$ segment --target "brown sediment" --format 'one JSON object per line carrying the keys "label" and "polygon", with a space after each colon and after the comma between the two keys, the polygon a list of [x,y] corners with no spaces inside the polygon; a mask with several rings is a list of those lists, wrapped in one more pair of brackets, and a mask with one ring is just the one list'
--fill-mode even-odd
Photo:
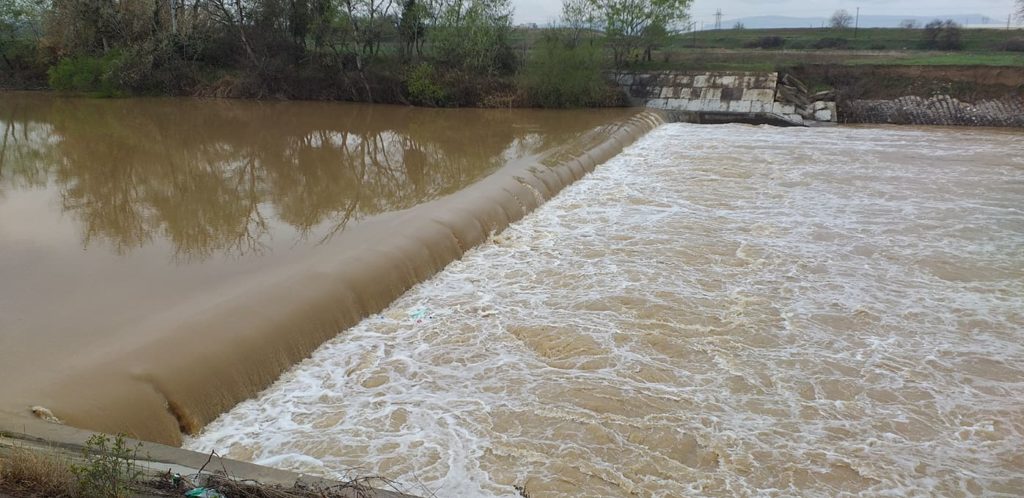
{"label": "brown sediment", "polygon": [[[150,441],[178,445],[184,433],[194,433],[226,410],[259,392],[328,339],[370,315],[379,312],[409,288],[435,274],[464,253],[535,208],[575,180],[662,122],[659,114],[638,113],[619,123],[595,128],[556,155],[547,154],[513,162],[463,190],[403,211],[386,213],[348,229],[327,251],[314,252],[301,261],[279,266],[251,278],[228,283],[212,296],[194,296],[186,303],[135,326],[133,333],[106,351],[92,352],[65,365],[46,365],[62,370],[55,380],[30,392],[19,392],[19,398],[48,408],[69,425],[112,433],[121,432]],[[4,413],[18,412],[16,407],[2,406]]]}

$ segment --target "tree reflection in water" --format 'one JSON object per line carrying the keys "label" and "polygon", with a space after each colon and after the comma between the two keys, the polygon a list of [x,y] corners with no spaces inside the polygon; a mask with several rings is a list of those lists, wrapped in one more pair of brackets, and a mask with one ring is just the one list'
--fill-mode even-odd
{"label": "tree reflection in water", "polygon": [[596,129],[613,128],[624,111],[581,111],[433,110],[396,107],[323,103],[268,103],[174,99],[97,100],[56,98],[45,95],[14,94],[0,97],[0,197],[9,190],[53,189],[63,211],[77,221],[86,249],[102,240],[121,255],[163,238],[171,243],[176,261],[200,261],[216,254],[240,255],[264,252],[278,233],[297,238],[296,243],[328,241],[353,222],[375,214],[407,208],[453,192],[486,176],[509,160],[538,154],[571,155],[581,152],[579,137]]}

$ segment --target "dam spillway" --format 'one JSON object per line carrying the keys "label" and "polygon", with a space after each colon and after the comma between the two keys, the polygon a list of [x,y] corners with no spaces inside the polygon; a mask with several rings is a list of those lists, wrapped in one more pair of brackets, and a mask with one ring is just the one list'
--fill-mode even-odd
{"label": "dam spillway", "polygon": [[397,300],[392,306],[331,340],[269,389],[221,417],[185,447],[305,472],[342,476],[348,469],[398,480],[412,493],[448,496],[530,496],[791,496],[1015,494],[1024,484],[1020,447],[1024,447],[1024,278],[1021,249],[1024,245],[1024,158],[1017,151],[1020,132],[931,128],[849,127],[810,129],[664,124],[532,213]]}
{"label": "dam spillway", "polygon": [[30,415],[29,407],[43,406],[68,425],[172,444],[263,388],[329,338],[383,308],[412,285],[429,277],[491,234],[519,218],[659,123],[657,115],[627,109],[592,111],[431,110],[349,104],[236,102],[159,99],[91,100],[26,93],[0,94],[0,128],[3,132],[0,177],[0,413],[7,421]]}

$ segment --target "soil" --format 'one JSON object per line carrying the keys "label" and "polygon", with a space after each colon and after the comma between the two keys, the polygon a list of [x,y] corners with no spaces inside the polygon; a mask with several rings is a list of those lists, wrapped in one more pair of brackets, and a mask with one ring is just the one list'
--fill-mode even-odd
{"label": "soil", "polygon": [[998,99],[1014,95],[1024,96],[1024,67],[958,66],[846,66],[821,64],[795,67],[787,71],[811,86],[827,86],[837,89],[838,100],[851,100],[868,99],[887,100],[906,96],[931,97],[935,95],[947,95],[963,101],[974,102],[981,100]]}

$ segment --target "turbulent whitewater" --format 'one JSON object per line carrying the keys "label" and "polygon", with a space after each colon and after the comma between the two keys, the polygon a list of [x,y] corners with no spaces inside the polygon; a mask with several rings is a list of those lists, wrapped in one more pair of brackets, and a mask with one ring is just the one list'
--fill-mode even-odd
{"label": "turbulent whitewater", "polygon": [[1020,133],[908,128],[781,129],[740,126],[704,127],[677,124],[662,126],[530,215],[396,301],[389,309],[340,334],[258,396],[220,417],[186,447],[326,476],[380,475],[395,479],[412,493],[442,496],[518,496],[517,485],[533,496],[816,495],[1010,495],[1024,490],[1024,179]]}

